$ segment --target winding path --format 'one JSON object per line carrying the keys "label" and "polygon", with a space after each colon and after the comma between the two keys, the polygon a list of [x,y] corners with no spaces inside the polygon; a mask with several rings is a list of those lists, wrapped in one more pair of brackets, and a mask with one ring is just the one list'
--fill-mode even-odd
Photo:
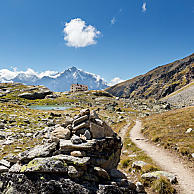
{"label": "winding path", "polygon": [[[181,190],[181,194],[194,194],[194,173],[190,170],[186,168],[182,163],[181,165],[180,159],[167,151],[152,144],[147,141],[141,133],[141,122],[137,120],[135,125],[130,132],[130,137],[133,142],[149,156],[164,170],[173,174],[176,175]],[[124,131],[126,130],[121,130]]]}

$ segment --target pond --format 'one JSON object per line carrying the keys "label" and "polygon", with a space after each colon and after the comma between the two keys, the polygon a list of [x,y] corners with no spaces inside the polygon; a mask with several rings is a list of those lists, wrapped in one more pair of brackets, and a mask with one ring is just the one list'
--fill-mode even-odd
{"label": "pond", "polygon": [[36,110],[50,110],[61,111],[71,108],[70,106],[55,105],[30,105],[32,106],[28,106],[28,108]]}

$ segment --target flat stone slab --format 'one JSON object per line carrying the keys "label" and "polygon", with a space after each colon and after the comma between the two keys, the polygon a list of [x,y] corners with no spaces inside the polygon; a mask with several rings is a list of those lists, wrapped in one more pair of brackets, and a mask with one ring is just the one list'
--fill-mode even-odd
{"label": "flat stone slab", "polygon": [[44,157],[49,156],[52,152],[56,150],[56,148],[57,144],[54,142],[52,143],[50,143],[42,145],[38,145],[31,149],[30,151],[26,151],[22,153],[18,156],[21,158],[19,159],[23,161],[26,160],[28,161],[38,157]]}
{"label": "flat stone slab", "polygon": [[81,151],[88,150],[94,148],[95,148],[95,146],[96,140],[92,139],[94,140],[87,140],[87,142],[85,143],[78,144],[74,144],[70,141],[72,140],[68,140],[60,139],[60,150],[65,151]]}

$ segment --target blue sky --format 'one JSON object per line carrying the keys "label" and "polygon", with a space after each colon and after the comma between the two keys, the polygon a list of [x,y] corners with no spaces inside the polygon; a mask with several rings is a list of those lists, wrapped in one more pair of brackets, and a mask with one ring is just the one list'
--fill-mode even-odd
{"label": "blue sky", "polygon": [[[194,49],[194,0],[81,0],[13,0],[2,0],[0,3],[0,69],[16,67],[22,71],[31,68],[38,72],[47,70],[62,71],[69,67],[74,66],[87,71],[100,75],[109,81],[115,77],[119,77],[124,80],[146,72],[159,65],[165,64],[193,53]],[[84,26],[81,36],[78,29],[74,34],[74,25],[76,23]],[[71,29],[65,34],[64,32],[67,26]]]}

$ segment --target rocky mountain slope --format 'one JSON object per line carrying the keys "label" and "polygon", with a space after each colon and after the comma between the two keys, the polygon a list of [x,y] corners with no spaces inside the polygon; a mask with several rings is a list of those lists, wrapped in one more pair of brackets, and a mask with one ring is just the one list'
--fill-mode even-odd
{"label": "rocky mountain slope", "polygon": [[54,75],[49,75],[41,77],[32,70],[31,71],[23,72],[15,73],[17,72],[8,72],[12,74],[12,76],[5,76],[4,71],[0,72],[0,81],[1,83],[6,82],[14,82],[21,83],[29,85],[43,85],[47,87],[51,90],[57,92],[62,92],[70,90],[71,83],[72,84],[76,84],[76,83],[88,85],[88,88],[94,90],[100,90],[104,89],[108,87],[104,80],[97,75],[80,70],[75,67],[72,67],[62,72],[53,74]]}
{"label": "rocky mountain slope", "polygon": [[191,83],[194,78],[194,54],[166,65],[160,66],[154,69],[143,75],[138,76],[134,78],[118,84],[114,86],[108,88],[105,90],[115,96],[130,98],[154,98],[159,99],[166,96],[179,89],[190,83]]}
{"label": "rocky mountain slope", "polygon": [[167,102],[179,108],[187,106],[194,106],[194,84],[193,82],[180,89],[174,92],[162,99],[162,101]]}

